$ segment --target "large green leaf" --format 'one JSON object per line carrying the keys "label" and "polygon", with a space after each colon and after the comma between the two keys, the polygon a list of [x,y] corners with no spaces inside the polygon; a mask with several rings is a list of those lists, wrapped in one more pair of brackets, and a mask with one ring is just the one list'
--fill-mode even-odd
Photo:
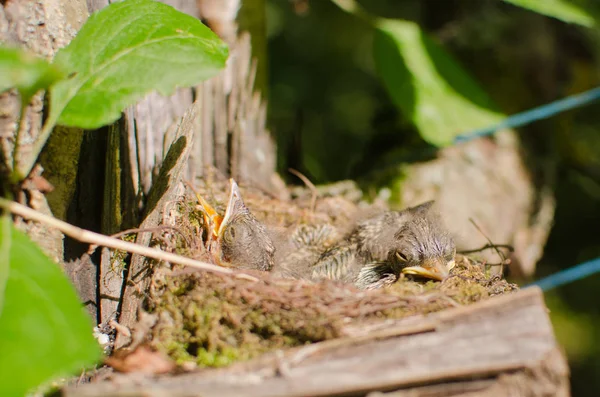
{"label": "large green leaf", "polygon": [[561,20],[565,22],[578,24],[588,27],[593,27],[596,23],[595,18],[582,7],[573,3],[573,0],[503,0],[506,2],[531,10],[535,12]]}
{"label": "large green leaf", "polygon": [[51,92],[50,121],[65,125],[93,129],[117,120],[125,107],[134,103],[154,89],[165,95],[171,94],[178,87],[190,86],[213,76],[224,67],[228,54],[227,46],[208,28],[197,19],[176,10],[172,7],[152,0],[129,0],[115,3],[91,15],[71,44],[57,53],[55,62],[73,74],[71,78],[54,86]]}
{"label": "large green leaf", "polygon": [[10,258],[11,236],[10,232],[12,223],[11,217],[7,212],[0,216],[0,316],[1,318],[4,303],[5,293],[8,277],[10,273],[10,264],[9,266]]}
{"label": "large green leaf", "polygon": [[489,97],[459,64],[445,50],[435,43],[414,23],[406,21],[381,19],[377,21],[374,45],[374,53],[377,70],[393,100],[403,113],[414,123],[425,140],[437,146],[449,145],[457,135],[494,124],[500,121],[503,116]]}
{"label": "large green leaf", "polygon": [[0,47],[0,93],[12,88],[16,88],[20,91],[23,101],[27,103],[30,98],[39,90],[48,88],[52,84],[64,76],[56,66],[49,64],[46,60],[19,49]]}
{"label": "large green leaf", "polygon": [[70,374],[77,370],[98,360],[101,355],[99,346],[92,335],[92,322],[84,312],[74,288],[57,265],[50,261],[30,239],[11,225],[8,229],[10,235],[6,236],[6,228],[0,228],[0,247],[4,249],[10,247],[9,253],[1,252],[2,259],[9,258],[9,270],[4,297],[4,306],[0,318],[0,396],[22,396],[28,390],[55,377]]}

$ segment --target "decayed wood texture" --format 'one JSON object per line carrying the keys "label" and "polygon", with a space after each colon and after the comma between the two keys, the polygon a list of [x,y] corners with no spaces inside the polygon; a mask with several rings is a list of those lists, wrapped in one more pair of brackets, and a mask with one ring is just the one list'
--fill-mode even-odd
{"label": "decayed wood texture", "polygon": [[[257,65],[251,58],[250,38],[248,34],[241,34],[238,40],[231,48],[231,52],[227,67],[222,74],[198,86],[198,97],[201,101],[202,115],[200,122],[202,142],[196,147],[192,156],[193,165],[203,164],[205,167],[194,166],[193,170],[202,170],[212,163],[221,174],[233,176],[239,183],[247,183],[277,195],[278,178],[275,173],[276,165],[276,149],[274,141],[266,127],[266,105],[261,99],[260,93],[254,92],[253,88]],[[191,179],[202,175],[196,171],[195,175],[190,175]]]}
{"label": "decayed wood texture", "polygon": [[512,294],[494,298],[469,306],[444,311],[416,320],[410,318],[359,336],[329,341],[293,349],[221,370],[209,370],[177,376],[146,378],[117,377],[113,380],[67,389],[63,395],[70,397],[115,396],[219,396],[223,397],[234,396],[362,396],[375,392],[390,392],[392,396],[569,396],[567,364],[557,345],[541,291],[535,287]]}

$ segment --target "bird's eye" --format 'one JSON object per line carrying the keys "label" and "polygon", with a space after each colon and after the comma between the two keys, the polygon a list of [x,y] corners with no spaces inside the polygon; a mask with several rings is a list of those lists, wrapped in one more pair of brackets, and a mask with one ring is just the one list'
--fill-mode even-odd
{"label": "bird's eye", "polygon": [[395,254],[397,259],[402,262],[407,262],[408,260],[407,256],[401,252],[396,252]]}

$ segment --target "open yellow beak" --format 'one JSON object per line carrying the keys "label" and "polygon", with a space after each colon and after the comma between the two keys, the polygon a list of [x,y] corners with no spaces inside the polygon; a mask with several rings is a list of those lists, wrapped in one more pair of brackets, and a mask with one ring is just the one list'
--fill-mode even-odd
{"label": "open yellow beak", "polygon": [[450,270],[456,265],[454,260],[446,263],[442,260],[429,260],[418,266],[414,266],[403,268],[401,272],[405,274],[415,275],[436,280],[441,281],[448,277]]}
{"label": "open yellow beak", "polygon": [[232,179],[230,179],[230,184],[231,188],[227,207],[224,216],[221,216],[211,205],[206,202],[200,194],[196,193],[196,196],[202,208],[205,222],[211,228],[211,235],[215,238],[221,238],[225,229],[232,218],[232,215],[241,202],[242,204],[241,194],[237,183]]}
{"label": "open yellow beak", "polygon": [[215,209],[210,205],[197,193],[196,194],[197,198],[202,208],[203,212],[204,220],[210,229],[211,233],[210,234],[214,237],[218,237],[218,232],[221,227],[223,221],[223,217],[217,213]]}

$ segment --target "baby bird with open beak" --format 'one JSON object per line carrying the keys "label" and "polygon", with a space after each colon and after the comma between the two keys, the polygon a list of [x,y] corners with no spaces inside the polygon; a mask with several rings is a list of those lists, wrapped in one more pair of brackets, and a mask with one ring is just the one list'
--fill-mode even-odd
{"label": "baby bird with open beak", "polygon": [[209,227],[210,248],[218,264],[237,268],[270,271],[274,263],[275,247],[264,225],[257,220],[248,209],[244,203],[238,185],[234,180],[230,178],[230,195],[224,216],[220,216],[202,197],[197,195],[204,213],[205,222]]}

